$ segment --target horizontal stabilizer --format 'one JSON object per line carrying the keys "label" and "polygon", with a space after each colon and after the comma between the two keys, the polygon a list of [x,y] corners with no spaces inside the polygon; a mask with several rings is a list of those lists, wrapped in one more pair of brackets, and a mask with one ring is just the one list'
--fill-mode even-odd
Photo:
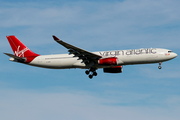
{"label": "horizontal stabilizer", "polygon": [[26,60],[26,58],[22,58],[9,53],[3,53],[6,55],[15,59],[16,60],[20,61],[21,62],[25,62]]}

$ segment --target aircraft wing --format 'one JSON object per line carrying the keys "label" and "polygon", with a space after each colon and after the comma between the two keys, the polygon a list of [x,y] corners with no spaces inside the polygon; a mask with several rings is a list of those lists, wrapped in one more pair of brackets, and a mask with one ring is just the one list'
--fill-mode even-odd
{"label": "aircraft wing", "polygon": [[103,57],[101,56],[88,51],[82,49],[67,43],[61,40],[55,36],[53,35],[54,40],[60,44],[68,49],[70,50],[68,50],[69,54],[74,54],[74,57],[79,57],[79,59],[82,59],[85,64],[88,64],[92,61],[97,62],[97,60],[98,60]]}

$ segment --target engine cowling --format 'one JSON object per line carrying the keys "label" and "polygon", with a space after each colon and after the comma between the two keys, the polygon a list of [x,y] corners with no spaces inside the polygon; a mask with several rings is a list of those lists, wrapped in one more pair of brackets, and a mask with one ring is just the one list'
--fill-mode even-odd
{"label": "engine cowling", "polygon": [[103,68],[104,73],[122,73],[122,66],[114,66],[116,67],[107,68]]}
{"label": "engine cowling", "polygon": [[115,57],[112,57],[108,58],[103,58],[98,61],[99,64],[102,65],[117,65],[117,58]]}

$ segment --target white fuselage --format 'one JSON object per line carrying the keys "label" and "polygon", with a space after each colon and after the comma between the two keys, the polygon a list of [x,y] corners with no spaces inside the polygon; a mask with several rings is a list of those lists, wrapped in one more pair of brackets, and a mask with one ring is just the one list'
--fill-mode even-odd
{"label": "white fuselage", "polygon": [[[146,48],[148,49],[141,48],[143,49],[125,50],[106,51],[96,52],[92,52],[95,54],[102,56],[102,58],[113,57],[117,57],[118,61],[116,62],[118,63],[117,66],[127,65],[138,64],[142,64],[155,63],[162,62],[173,59],[174,58],[178,55],[177,54],[168,49],[152,48]],[[86,69],[90,67],[89,66],[85,66],[87,65],[81,61],[83,60],[78,60],[78,57],[72,57],[75,55],[63,54],[57,54],[55,55],[42,55],[37,57],[32,61],[29,63],[27,64],[31,65],[46,68],[58,69],[75,68],[82,68]],[[98,68],[102,68],[109,67],[111,66],[106,66],[98,65],[97,63],[96,67]]]}

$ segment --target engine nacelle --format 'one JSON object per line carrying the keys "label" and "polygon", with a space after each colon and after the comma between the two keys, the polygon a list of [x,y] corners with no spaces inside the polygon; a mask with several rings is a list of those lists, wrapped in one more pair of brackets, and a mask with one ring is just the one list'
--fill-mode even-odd
{"label": "engine nacelle", "polygon": [[122,66],[118,66],[114,67],[108,68],[103,68],[104,73],[122,73]]}
{"label": "engine nacelle", "polygon": [[103,58],[98,61],[99,64],[102,65],[117,65],[117,58],[115,57],[111,57],[107,58]]}

